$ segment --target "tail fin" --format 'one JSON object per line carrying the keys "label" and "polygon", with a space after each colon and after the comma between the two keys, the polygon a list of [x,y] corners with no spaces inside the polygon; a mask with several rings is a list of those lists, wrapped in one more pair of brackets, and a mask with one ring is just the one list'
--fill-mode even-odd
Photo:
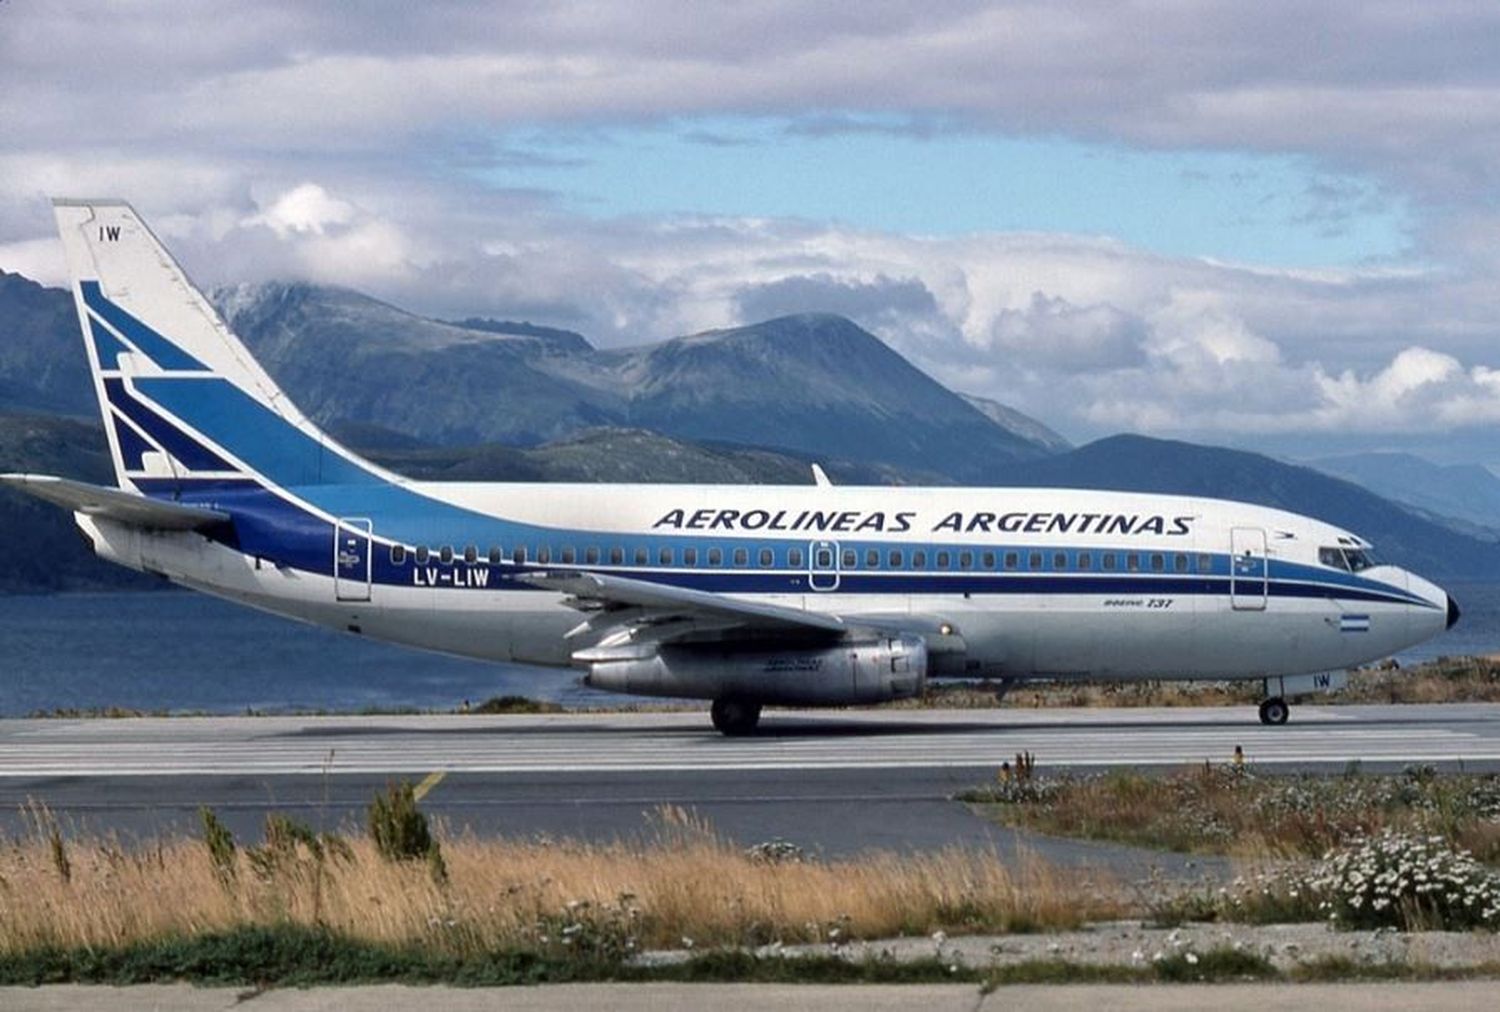
{"label": "tail fin", "polygon": [[248,352],[128,203],[118,200],[57,200],[54,209],[73,281],[73,292],[119,487],[149,493],[249,479],[270,487],[326,484],[363,484],[394,479],[333,442],[296,408]]}

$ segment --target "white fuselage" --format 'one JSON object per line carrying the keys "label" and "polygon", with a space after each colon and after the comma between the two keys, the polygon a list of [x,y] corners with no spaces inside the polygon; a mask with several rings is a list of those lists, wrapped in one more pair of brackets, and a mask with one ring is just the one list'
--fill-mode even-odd
{"label": "white fuselage", "polygon": [[[938,617],[961,639],[963,650],[933,674],[998,677],[1159,678],[1246,678],[1343,668],[1387,655],[1442,631],[1448,614],[1445,592],[1403,569],[1380,565],[1357,572],[1328,563],[1330,549],[1362,551],[1365,543],[1337,527],[1284,511],[1220,500],[1079,490],[627,485],[515,485],[402,483],[402,506],[362,503],[355,488],[343,496],[286,491],[298,508],[370,533],[370,559],[335,579],[336,557],[325,571],[279,562],[273,550],[237,551],[194,533],[151,533],[79,515],[102,554],[189,586],[276,613],[401,644],[483,659],[561,666],[591,644],[586,634],[568,638],[582,618],[560,595],[519,585],[509,577],[526,570],[604,572],[833,614]],[[494,522],[465,529],[463,516],[483,516]],[[430,514],[423,503],[459,508]]]}

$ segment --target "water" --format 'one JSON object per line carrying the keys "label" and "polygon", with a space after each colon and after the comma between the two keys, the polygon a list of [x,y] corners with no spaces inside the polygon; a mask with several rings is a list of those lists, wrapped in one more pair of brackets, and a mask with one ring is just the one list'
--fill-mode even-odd
{"label": "water", "polygon": [[1500,583],[1471,583],[1455,582],[1442,585],[1458,603],[1462,612],[1459,622],[1452,628],[1428,641],[1395,655],[1405,666],[1441,657],[1500,654]]}
{"label": "water", "polygon": [[265,712],[384,709],[453,709],[466,700],[477,702],[496,695],[515,694],[580,706],[615,700],[578,684],[578,673],[473,661],[410,650],[275,617],[196,593],[166,591],[153,593],[111,593],[0,597],[0,715],[17,716],[45,710],[114,706],[151,711],[234,713],[252,709]]}
{"label": "water", "polygon": [[[46,710],[116,706],[151,711],[234,713],[251,709],[262,711],[409,709],[445,710],[498,695],[517,694],[577,707],[616,703],[626,698],[592,691],[579,684],[577,673],[471,661],[403,649],[270,616],[191,592],[163,592],[0,597],[0,716],[18,716]],[[1450,588],[1463,609],[1463,620],[1450,631],[1398,656],[1406,664],[1448,655],[1500,653],[1500,583],[1456,584]]]}

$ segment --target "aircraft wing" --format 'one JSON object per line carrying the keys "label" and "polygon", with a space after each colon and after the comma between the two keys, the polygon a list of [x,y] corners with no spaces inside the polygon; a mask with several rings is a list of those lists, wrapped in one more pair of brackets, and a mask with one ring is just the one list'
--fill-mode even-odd
{"label": "aircraft wing", "polygon": [[0,484],[86,515],[103,517],[138,527],[161,530],[192,530],[228,521],[231,517],[226,513],[205,507],[151,499],[135,493],[48,475],[9,473],[0,475]]}
{"label": "aircraft wing", "polygon": [[569,595],[569,603],[581,611],[606,612],[632,612],[617,616],[625,622],[586,623],[594,629],[599,625],[660,625],[674,619],[700,629],[709,623],[719,628],[756,629],[844,634],[850,626],[837,616],[772,604],[749,602],[710,592],[664,585],[630,578],[585,572],[545,571],[514,576],[519,582]]}

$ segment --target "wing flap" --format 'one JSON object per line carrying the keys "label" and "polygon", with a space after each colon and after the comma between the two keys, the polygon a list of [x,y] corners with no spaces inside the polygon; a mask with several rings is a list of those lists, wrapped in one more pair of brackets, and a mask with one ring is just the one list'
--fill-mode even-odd
{"label": "wing flap", "polygon": [[844,633],[849,626],[837,616],[773,604],[745,601],[710,592],[660,584],[624,577],[585,572],[544,571],[519,575],[513,578],[529,585],[569,595],[580,610],[640,609],[658,615],[676,615],[727,620],[737,627],[812,631]]}
{"label": "wing flap", "polygon": [[135,493],[54,476],[10,473],[0,475],[0,484],[74,511],[93,516],[100,516],[137,527],[160,530],[192,530],[228,521],[230,517],[227,513],[205,507],[151,499]]}

